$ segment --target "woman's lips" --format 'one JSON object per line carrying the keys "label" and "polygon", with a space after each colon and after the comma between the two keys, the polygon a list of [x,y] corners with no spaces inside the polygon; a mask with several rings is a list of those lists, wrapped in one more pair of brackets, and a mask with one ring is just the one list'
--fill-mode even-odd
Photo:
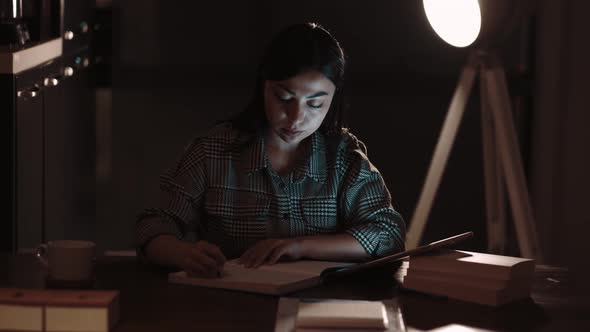
{"label": "woman's lips", "polygon": [[292,137],[294,137],[298,135],[304,131],[296,130],[295,130],[283,128],[282,127],[281,132],[287,136]]}

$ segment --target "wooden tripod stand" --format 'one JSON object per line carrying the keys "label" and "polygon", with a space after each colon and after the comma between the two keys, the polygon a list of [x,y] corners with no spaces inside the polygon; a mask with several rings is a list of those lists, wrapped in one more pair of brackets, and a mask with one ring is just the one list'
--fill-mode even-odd
{"label": "wooden tripod stand", "polygon": [[505,194],[504,185],[506,185],[519,245],[522,256],[536,259],[539,263],[543,259],[539,245],[530,201],[525,179],[515,126],[512,117],[511,107],[504,70],[494,55],[474,51],[470,57],[468,64],[463,68],[458,85],[454,93],[428,172],[407,236],[406,245],[409,250],[418,246],[436,193],[462,118],[476,75],[480,75],[484,171],[488,241],[488,252],[498,254],[503,254],[506,246]]}

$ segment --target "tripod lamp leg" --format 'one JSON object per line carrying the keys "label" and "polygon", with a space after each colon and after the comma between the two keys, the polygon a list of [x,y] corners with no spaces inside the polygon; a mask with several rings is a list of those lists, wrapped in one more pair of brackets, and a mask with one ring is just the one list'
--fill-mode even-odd
{"label": "tripod lamp leg", "polygon": [[436,193],[453,144],[473,85],[476,73],[476,68],[472,65],[468,63],[463,69],[442,128],[427,175],[425,182],[410,224],[406,239],[406,248],[409,249],[415,248],[420,244],[420,240]]}
{"label": "tripod lamp leg", "polygon": [[495,66],[486,69],[484,77],[488,91],[490,106],[494,120],[495,135],[497,140],[503,173],[505,177],[507,187],[521,253],[524,257],[536,259],[538,263],[543,261],[542,255],[539,245],[530,201],[528,192],[514,123],[512,118],[510,101],[503,69],[499,66]]}
{"label": "tripod lamp leg", "polygon": [[505,206],[505,199],[502,170],[497,148],[495,144],[496,139],[493,119],[489,105],[487,86],[484,77],[485,73],[482,66],[480,73],[481,122],[482,132],[483,160],[485,187],[486,218],[488,245],[488,252],[495,254],[504,254],[506,247],[506,229]]}

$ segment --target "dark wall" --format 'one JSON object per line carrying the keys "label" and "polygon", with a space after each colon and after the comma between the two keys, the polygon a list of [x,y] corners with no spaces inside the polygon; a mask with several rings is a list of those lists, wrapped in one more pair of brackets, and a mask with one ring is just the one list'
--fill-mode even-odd
{"label": "dark wall", "polygon": [[590,2],[577,0],[559,1],[544,0],[540,2],[537,36],[537,66],[535,84],[535,115],[533,119],[533,145],[531,150],[533,167],[531,173],[533,200],[543,244],[545,248],[548,263],[564,265],[568,266],[575,276],[574,284],[590,292],[590,261],[586,258],[584,253],[590,252],[590,242],[587,237],[590,232],[590,215],[588,211],[588,189],[590,185],[590,154],[589,150],[590,134],[588,127],[590,120],[590,98],[587,80],[590,75],[590,44],[585,42],[587,33],[590,29],[590,22],[583,14],[590,10]]}
{"label": "dark wall", "polygon": [[[214,122],[242,109],[252,92],[256,65],[264,47],[275,32],[290,23],[312,21],[320,22],[339,39],[348,57],[348,75],[347,88],[350,128],[368,146],[368,156],[382,173],[392,194],[395,207],[410,221],[445,114],[462,66],[467,56],[467,50],[449,47],[433,33],[424,16],[420,1],[401,1],[379,0],[366,2],[350,1],[239,1],[225,2],[129,0],[115,2],[115,59],[112,120],[112,172],[103,193],[103,244],[112,247],[126,247],[132,244],[134,216],[156,196],[159,173],[175,161],[186,142]],[[475,230],[476,238],[463,246],[468,249],[485,250],[485,232],[478,88],[476,86],[463,122],[422,241],[430,241],[467,230]],[[529,46],[531,34],[524,30],[515,34],[502,51],[505,56],[512,92],[521,98],[519,114],[526,120],[530,107],[530,59]],[[525,120],[520,130],[526,132]]]}

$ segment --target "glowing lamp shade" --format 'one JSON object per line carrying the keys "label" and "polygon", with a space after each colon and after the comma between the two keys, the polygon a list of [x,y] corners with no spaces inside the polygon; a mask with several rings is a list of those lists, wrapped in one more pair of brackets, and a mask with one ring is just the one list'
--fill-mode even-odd
{"label": "glowing lamp shade", "polygon": [[430,24],[435,31],[444,41],[453,46],[458,47],[465,47],[471,45],[477,38],[480,32],[482,19],[480,8],[478,0],[423,0],[424,9],[428,20]]}

